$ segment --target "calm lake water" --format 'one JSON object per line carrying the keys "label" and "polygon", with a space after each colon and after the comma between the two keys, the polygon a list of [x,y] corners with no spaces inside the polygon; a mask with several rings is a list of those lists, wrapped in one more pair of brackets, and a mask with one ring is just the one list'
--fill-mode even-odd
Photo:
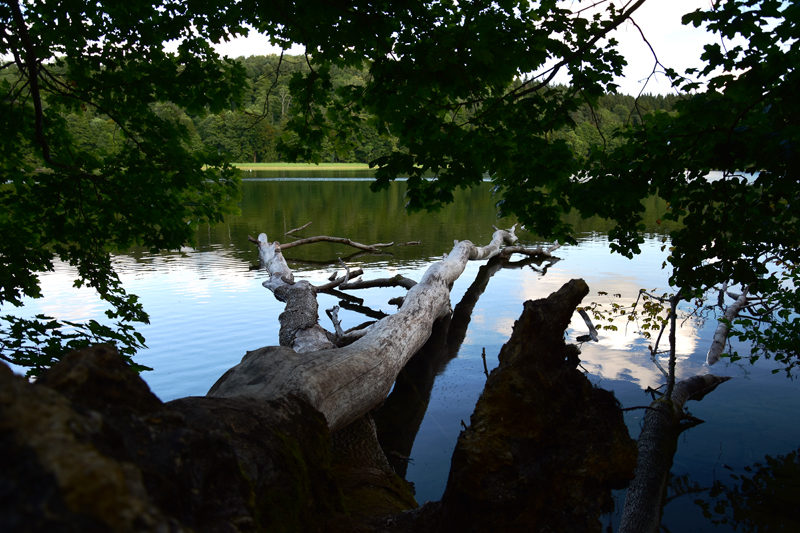
{"label": "calm lake water", "polygon": [[[283,307],[261,284],[268,274],[257,268],[257,252],[246,236],[266,232],[271,240],[290,241],[284,232],[312,221],[298,236],[326,235],[345,237],[363,243],[422,241],[418,246],[389,247],[384,255],[354,255],[354,248],[322,243],[290,249],[285,254],[298,277],[321,285],[338,268],[338,257],[365,271],[365,280],[399,274],[418,280],[427,267],[451,249],[455,239],[488,244],[495,225],[509,228],[514,220],[497,220],[489,184],[457,194],[455,204],[436,214],[405,214],[402,181],[379,194],[369,192],[369,179],[354,172],[316,174],[246,172],[243,187],[242,215],[213,228],[200,228],[197,247],[159,254],[136,251],[114,258],[127,290],[140,296],[152,323],[141,328],[149,346],[135,360],[155,369],[142,375],[161,400],[205,394],[218,377],[241,359],[247,350],[278,343],[278,316]],[[436,364],[409,370],[386,405],[396,403],[408,414],[404,420],[376,414],[379,425],[391,424],[393,450],[412,459],[404,473],[416,486],[418,502],[439,499],[444,489],[453,449],[463,420],[467,423],[486,379],[481,354],[485,348],[489,370],[497,366],[497,353],[508,338],[525,300],[545,297],[572,278],[584,278],[592,290],[584,303],[609,301],[597,291],[621,295],[620,303],[632,303],[640,288],[668,291],[668,272],[661,268],[668,252],[661,251],[664,227],[655,224],[657,200],[651,200],[646,218],[647,240],[641,255],[631,260],[610,253],[604,233],[608,228],[606,221],[573,219],[580,246],[562,248],[555,253],[560,259],[542,272],[543,265],[525,264],[520,256],[512,259],[517,264],[494,273],[474,306],[466,330],[449,341],[449,351],[439,349]],[[733,531],[733,525],[714,523],[733,516],[732,511],[713,512],[718,500],[710,497],[707,490],[715,480],[736,487],[734,476],[753,476],[768,457],[786,456],[800,447],[800,429],[795,414],[800,398],[798,383],[772,371],[776,364],[765,360],[756,365],[720,363],[709,369],[703,364],[716,320],[687,318],[678,334],[678,377],[708,372],[735,377],[700,402],[689,402],[689,411],[707,422],[682,434],[672,473],[684,477],[685,494],[671,491],[663,523],[672,531]],[[643,390],[664,380],[649,358],[647,340],[622,326],[618,332],[601,331],[600,342],[583,344],[582,365],[592,383],[614,391],[624,407],[647,405],[650,400]],[[43,313],[70,320],[101,319],[104,306],[91,291],[72,289],[75,272],[60,264],[55,272],[42,277],[44,300],[28,302],[27,314]],[[765,526],[768,521],[782,520],[795,509],[799,488],[797,477],[787,479],[774,468],[761,486],[771,500],[766,514],[741,515]],[[345,329],[395,309],[387,301],[404,293],[403,289],[371,289],[352,292],[361,302],[351,302],[340,314]],[[485,262],[472,262],[452,289],[452,306],[477,294],[471,287]],[[637,438],[643,410],[626,412],[626,421],[633,437]],[[586,333],[586,328],[577,313],[567,333],[569,342]],[[319,295],[320,311],[340,303],[335,296]],[[523,245],[543,244],[537,237],[518,230]],[[423,389],[409,394],[408,382],[421,379]],[[703,501],[711,506],[710,518],[703,515]],[[603,519],[616,527],[616,516]],[[321,311],[321,324],[331,327]],[[407,467],[394,460],[399,472]]]}

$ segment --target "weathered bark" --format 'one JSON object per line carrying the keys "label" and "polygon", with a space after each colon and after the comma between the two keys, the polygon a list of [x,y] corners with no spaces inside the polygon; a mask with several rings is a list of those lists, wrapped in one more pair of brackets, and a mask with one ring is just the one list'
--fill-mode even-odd
{"label": "weathered bark", "polygon": [[619,405],[612,393],[595,387],[571,362],[577,349],[564,343],[564,332],[576,307],[589,290],[583,280],[573,280],[547,298],[525,303],[523,314],[515,324],[512,336],[499,355],[500,365],[492,372],[471,418],[470,427],[460,434],[453,456],[450,475],[442,502],[440,531],[486,532],[573,531],[600,531],[599,515],[613,509],[612,488],[622,488],[632,476],[635,463],[635,444],[628,434]]}
{"label": "weathered bark", "polygon": [[295,282],[277,242],[270,244],[265,234],[260,235],[258,241],[260,258],[272,276],[263,285],[273,291],[278,298],[287,302],[287,309],[281,316],[281,347],[269,347],[247,353],[240,364],[226,372],[207,394],[216,397],[248,396],[265,400],[292,395],[302,398],[324,414],[332,431],[337,431],[368,412],[385,399],[400,370],[428,339],[434,321],[450,312],[449,292],[452,284],[462,273],[468,260],[486,259],[498,254],[504,243],[512,244],[517,240],[512,228],[511,232],[496,230],[489,245],[480,248],[468,241],[457,242],[449,255],[429,268],[419,283],[409,290],[400,311],[373,324],[362,338],[343,348],[330,349],[331,335],[318,326],[316,300],[311,301],[313,287],[305,281]]}
{"label": "weathered bark", "polygon": [[689,417],[683,412],[684,404],[690,399],[700,399],[717,386],[730,378],[710,375],[694,376],[676,384],[672,392],[672,400],[660,399],[653,402],[645,415],[643,427],[638,442],[639,455],[637,460],[636,475],[628,489],[620,526],[619,533],[657,533],[660,529],[661,518],[668,477],[677,447],[678,435],[687,427],[686,422],[694,426],[701,421]]}
{"label": "weathered bark", "polygon": [[296,396],[260,403],[246,398],[187,398],[163,404],[111,347],[101,345],[68,354],[33,385],[0,362],[0,488],[0,531],[62,532],[111,531],[192,531],[210,533],[257,531],[352,531],[330,461],[328,432],[323,416]]}

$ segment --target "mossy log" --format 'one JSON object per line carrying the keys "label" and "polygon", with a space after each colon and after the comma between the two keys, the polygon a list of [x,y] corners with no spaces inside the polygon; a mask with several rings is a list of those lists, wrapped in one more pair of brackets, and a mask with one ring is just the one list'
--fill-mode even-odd
{"label": "mossy log", "polygon": [[577,348],[564,342],[564,332],[576,307],[589,290],[584,280],[573,280],[547,298],[525,303],[523,314],[515,324],[512,337],[499,354],[500,364],[491,374],[470,421],[470,426],[460,434],[453,456],[450,474],[441,505],[439,531],[489,532],[574,531],[600,531],[599,515],[613,509],[612,488],[623,488],[633,475],[636,450],[625,426],[620,406],[613,393],[595,387],[575,365]]}
{"label": "mossy log", "polygon": [[33,384],[0,363],[0,525],[0,531],[63,532],[112,531],[192,531],[209,533],[259,531],[353,531],[331,465],[327,427],[323,416],[296,396],[258,403],[246,398],[186,398],[163,404],[112,347],[101,345],[70,353]]}

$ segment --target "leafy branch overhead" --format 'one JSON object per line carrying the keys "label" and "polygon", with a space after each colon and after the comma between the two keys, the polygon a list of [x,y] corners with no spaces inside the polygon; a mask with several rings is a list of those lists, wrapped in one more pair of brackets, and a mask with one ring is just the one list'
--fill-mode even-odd
{"label": "leafy branch overhead", "polygon": [[[643,201],[656,194],[668,202],[661,219],[670,229],[672,280],[681,299],[695,298],[721,284],[749,287],[750,294],[769,301],[775,329],[743,327],[731,332],[795,357],[774,332],[797,337],[798,214],[798,99],[799,5],[775,0],[727,0],[685,16],[683,22],[716,31],[727,45],[707,45],[701,69],[684,73],[665,68],[680,96],[671,98],[663,112],[647,112],[644,105],[616,103],[614,80],[626,62],[616,49],[613,32],[635,17],[644,0],[567,6],[556,1],[390,2],[385,0],[203,3],[174,0],[88,3],[84,0],[41,2],[15,0],[0,6],[0,134],[0,180],[12,186],[0,190],[0,306],[20,305],[24,297],[41,297],[38,278],[59,259],[77,267],[79,282],[94,288],[111,304],[115,331],[124,336],[128,323],[148,320],[139,302],[125,292],[113,268],[110,253],[137,245],[159,250],[193,243],[196,224],[216,222],[236,211],[239,179],[228,158],[313,160],[355,153],[377,170],[372,190],[381,190],[398,177],[408,177],[408,210],[437,209],[453,200],[453,191],[492,178],[502,214],[513,214],[531,232],[563,242],[575,242],[567,215],[576,208],[583,217],[599,215],[616,223],[609,232],[613,249],[629,257],[640,251]],[[274,56],[237,61],[219,56],[210,45],[249,31],[258,31],[285,48],[298,43],[308,51],[304,57]],[[556,74],[566,75],[567,85],[553,84]],[[175,52],[164,51],[167,42],[179,42]],[[721,171],[720,180],[705,177],[711,170]]]}
{"label": "leafy branch overhead", "polygon": [[[760,297],[788,305],[774,308],[773,320],[791,339],[800,335],[800,322],[787,319],[797,307],[798,222],[798,152],[800,109],[793,92],[798,83],[800,6],[774,0],[728,0],[686,15],[683,23],[706,27],[731,45],[709,44],[703,54],[704,68],[682,74],[668,68],[664,72],[685,97],[675,102],[673,113],[646,113],[616,132],[604,133],[588,154],[575,152],[562,133],[565,127],[575,127],[574,115],[584,103],[593,111],[625,63],[615,50],[612,30],[628,19],[635,21],[638,1],[619,11],[611,4],[601,16],[583,17],[583,11],[563,9],[555,2],[474,2],[469,4],[357,2],[346,7],[334,4],[311,14],[311,2],[296,3],[287,12],[253,11],[269,32],[307,47],[311,72],[295,75],[291,88],[302,105],[289,125],[293,132],[282,148],[293,157],[310,158],[322,137],[350,138],[360,112],[366,112],[398,138],[404,149],[375,159],[377,191],[399,176],[408,176],[408,209],[435,209],[453,200],[454,189],[478,183],[488,174],[494,182],[500,209],[543,237],[572,242],[571,227],[563,216],[575,208],[585,217],[597,215],[617,223],[608,233],[613,249],[632,258],[643,241],[642,201],[657,194],[669,203],[660,220],[678,225],[670,231],[672,281],[683,300],[698,297],[722,283],[747,286]],[[330,73],[334,67],[367,65],[370,76],[364,86],[332,88]],[[734,332],[747,339],[755,335],[758,346],[780,348],[772,329],[768,334]],[[567,73],[571,83],[564,87],[547,84],[558,69]],[[334,38],[312,31],[311,24],[337,28]],[[710,171],[721,171],[718,179],[706,178]],[[606,46],[598,44],[605,35],[611,37]]]}
{"label": "leafy branch overhead", "polygon": [[[133,347],[141,346],[144,339],[131,333],[131,322],[147,322],[148,316],[135,296],[126,293],[113,267],[110,253],[137,245],[155,250],[175,248],[193,241],[197,224],[218,222],[226,214],[237,212],[239,175],[223,158],[213,153],[189,150],[188,128],[159,114],[157,105],[166,101],[198,113],[222,109],[241,97],[245,70],[234,61],[218,58],[205,38],[240,32],[240,25],[216,17],[217,11],[190,12],[184,3],[125,2],[98,6],[84,2],[12,2],[0,6],[2,56],[14,58],[3,70],[15,69],[15,76],[3,76],[0,85],[2,94],[0,166],[0,181],[11,185],[0,190],[0,304],[6,312],[9,305],[21,306],[25,297],[42,297],[38,275],[52,269],[57,258],[77,268],[77,284],[92,287],[112,306],[107,314],[114,327],[91,325],[83,343],[102,339]],[[52,346],[35,342],[39,335],[53,334],[55,339],[76,338],[69,322],[22,321],[9,317],[3,328],[2,356],[35,369],[48,365],[61,341]],[[85,149],[72,137],[64,114],[83,111],[101,114],[112,122],[117,140],[115,151]],[[163,42],[184,38],[176,54],[163,52]],[[37,359],[30,354],[40,348],[48,356]],[[22,342],[18,334],[24,330],[30,342]]]}

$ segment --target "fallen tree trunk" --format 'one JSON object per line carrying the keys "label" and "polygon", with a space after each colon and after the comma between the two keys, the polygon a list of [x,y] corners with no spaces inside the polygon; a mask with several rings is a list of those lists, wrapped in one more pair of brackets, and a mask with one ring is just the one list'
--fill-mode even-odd
{"label": "fallen tree trunk", "polygon": [[660,525],[668,478],[680,433],[687,428],[703,422],[684,413],[684,404],[691,399],[700,399],[718,385],[729,379],[708,374],[689,378],[675,384],[670,401],[664,398],[654,401],[648,408],[644,418],[644,424],[637,444],[639,452],[635,476],[628,489],[620,527],[618,533],[658,533]]}
{"label": "fallen tree trunk", "polygon": [[270,273],[270,279],[262,284],[280,300],[287,302],[286,310],[281,314],[280,347],[267,347],[248,353],[239,364],[225,373],[209,391],[208,396],[221,397],[245,396],[266,400],[297,395],[324,414],[332,431],[337,431],[367,413],[384,400],[402,367],[424,344],[430,335],[433,322],[450,312],[450,287],[463,271],[468,260],[487,259],[499,254],[504,243],[513,244],[517,240],[513,227],[510,231],[496,230],[490,244],[479,248],[469,241],[456,242],[451,252],[428,269],[419,283],[409,290],[399,311],[372,325],[364,336],[348,346],[333,349],[334,336],[317,325],[316,289],[305,280],[296,282],[282,254],[280,243],[269,243],[266,234],[259,235],[258,243],[260,259]]}

